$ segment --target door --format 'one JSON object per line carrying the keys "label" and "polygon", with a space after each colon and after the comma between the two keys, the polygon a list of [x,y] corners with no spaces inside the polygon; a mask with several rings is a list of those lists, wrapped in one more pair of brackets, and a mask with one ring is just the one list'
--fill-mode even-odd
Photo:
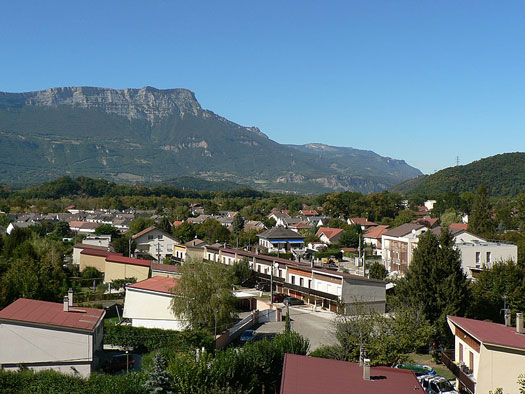
{"label": "door", "polygon": [[469,369],[470,369],[473,374],[474,372],[474,357],[473,352],[469,352]]}

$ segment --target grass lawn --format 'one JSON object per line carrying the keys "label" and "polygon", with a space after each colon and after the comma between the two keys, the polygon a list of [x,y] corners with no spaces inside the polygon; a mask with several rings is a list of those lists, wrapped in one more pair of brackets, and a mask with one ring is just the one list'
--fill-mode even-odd
{"label": "grass lawn", "polygon": [[118,324],[119,322],[119,318],[117,317],[113,317],[109,318],[105,318],[104,321],[104,322],[108,322],[114,325]]}
{"label": "grass lawn", "polygon": [[431,366],[435,370],[437,374],[444,377],[448,379],[454,379],[455,377],[447,367],[442,364],[438,364],[434,363],[430,354],[424,354],[412,353],[408,355],[415,363],[419,364],[423,364]]}

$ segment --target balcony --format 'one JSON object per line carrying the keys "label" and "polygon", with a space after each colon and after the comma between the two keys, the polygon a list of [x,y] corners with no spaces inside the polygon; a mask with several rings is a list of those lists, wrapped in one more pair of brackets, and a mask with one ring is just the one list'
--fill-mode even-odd
{"label": "balcony", "polygon": [[473,378],[464,372],[458,364],[454,360],[454,350],[444,350],[441,354],[441,360],[446,367],[455,375],[459,382],[461,387],[467,392],[473,394],[475,393],[475,382]]}

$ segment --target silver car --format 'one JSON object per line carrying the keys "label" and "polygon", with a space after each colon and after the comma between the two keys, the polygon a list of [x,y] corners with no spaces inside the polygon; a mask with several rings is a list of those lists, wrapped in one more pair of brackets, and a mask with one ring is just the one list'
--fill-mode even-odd
{"label": "silver car", "polygon": [[418,381],[419,380],[424,389],[427,394],[459,394],[454,388],[452,384],[445,378],[440,376],[432,375],[425,375],[418,377]]}

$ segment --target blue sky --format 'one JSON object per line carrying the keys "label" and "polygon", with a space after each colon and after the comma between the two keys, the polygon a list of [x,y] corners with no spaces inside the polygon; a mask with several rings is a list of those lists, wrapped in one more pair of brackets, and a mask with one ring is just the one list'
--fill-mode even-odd
{"label": "blue sky", "polygon": [[498,153],[525,150],[525,3],[521,1],[370,0],[356,1],[166,1],[57,1],[47,2],[18,0],[4,3],[0,10],[0,91],[19,92],[58,86],[100,86],[118,88],[152,86],[159,88],[185,87],[194,91],[202,106],[242,125],[257,126],[271,138],[282,143],[301,143],[316,142],[372,150],[382,155],[402,159],[428,173],[453,165],[458,155],[462,164]]}

